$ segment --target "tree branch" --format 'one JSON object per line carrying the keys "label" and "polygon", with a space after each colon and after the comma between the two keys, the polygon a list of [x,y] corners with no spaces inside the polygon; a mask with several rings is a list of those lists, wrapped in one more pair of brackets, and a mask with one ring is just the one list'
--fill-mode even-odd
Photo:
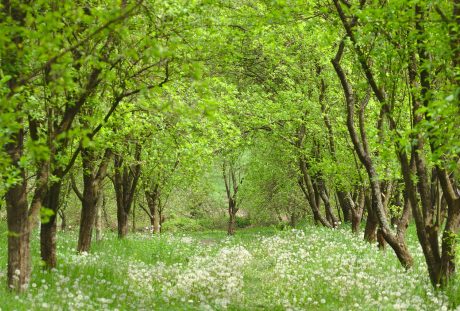
{"label": "tree branch", "polygon": [[59,53],[51,58],[45,63],[39,67],[33,70],[30,74],[23,78],[19,81],[19,85],[24,85],[42,71],[46,68],[48,68],[63,56],[68,53],[75,51],[79,47],[87,43],[95,36],[113,24],[120,22],[129,17],[132,12],[143,2],[143,0],[139,0],[133,7],[128,10],[123,14],[107,22],[98,28],[89,35],[83,39],[79,41],[73,45],[63,50]]}

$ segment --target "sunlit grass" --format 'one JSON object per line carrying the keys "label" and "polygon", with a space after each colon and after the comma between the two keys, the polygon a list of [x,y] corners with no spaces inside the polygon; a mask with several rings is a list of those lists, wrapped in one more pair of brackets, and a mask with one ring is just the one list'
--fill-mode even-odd
{"label": "sunlit grass", "polygon": [[[334,231],[316,227],[307,227],[301,230],[276,231],[272,228],[255,228],[238,232],[235,237],[229,238],[221,231],[167,234],[155,237],[136,233],[125,240],[117,240],[115,233],[107,233],[102,242],[94,243],[91,254],[77,255],[75,251],[75,232],[60,233],[58,244],[59,265],[56,271],[47,272],[38,268],[38,235],[33,237],[33,247],[35,266],[29,290],[24,294],[9,293],[4,286],[0,287],[0,305],[3,310],[149,310],[157,309],[168,310],[250,310],[259,309],[282,310],[437,310],[458,308],[460,294],[458,285],[454,285],[444,293],[434,291],[428,281],[422,255],[414,237],[410,236],[409,240],[416,264],[412,270],[405,272],[400,266],[391,250],[381,252],[350,233],[348,228]],[[1,241],[0,261],[4,263],[0,272],[0,282],[6,283],[6,238]]]}

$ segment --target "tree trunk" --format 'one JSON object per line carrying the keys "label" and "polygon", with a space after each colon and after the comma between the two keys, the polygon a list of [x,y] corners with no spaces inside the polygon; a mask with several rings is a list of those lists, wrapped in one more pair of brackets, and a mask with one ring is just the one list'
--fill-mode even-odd
{"label": "tree trunk", "polygon": [[378,228],[377,233],[377,238],[378,246],[380,250],[385,250],[386,246],[386,243],[383,232],[381,228]]}
{"label": "tree trunk", "polygon": [[141,146],[136,143],[135,152],[135,158],[136,162],[130,167],[125,163],[123,157],[120,155],[115,155],[114,162],[115,173],[114,184],[114,189],[116,194],[117,210],[118,236],[119,238],[123,238],[127,235],[129,230],[128,219],[141,171],[140,161],[141,153]]}
{"label": "tree trunk", "polygon": [[153,234],[159,234],[161,230],[162,221],[161,216],[162,218],[160,210],[156,207],[155,209],[155,213],[153,216]]}
{"label": "tree trunk", "polygon": [[47,269],[55,268],[57,264],[56,247],[56,239],[57,225],[55,216],[51,216],[47,222],[41,224],[40,237],[40,243],[41,257]]}
{"label": "tree trunk", "polygon": [[[393,187],[393,182],[389,181],[385,181],[379,184],[382,192],[382,202],[384,210],[386,217],[388,214],[388,207],[390,203],[392,195]],[[377,236],[378,246],[380,250],[385,250],[386,244],[386,243],[383,232],[384,231],[379,228],[377,231]],[[400,237],[404,239],[404,236]],[[391,224],[391,219],[390,222]]]}
{"label": "tree trunk", "polygon": [[229,216],[228,229],[227,231],[228,235],[233,235],[235,234],[236,226],[236,212],[231,208],[229,208]]}
{"label": "tree trunk", "polygon": [[26,191],[26,181],[24,172],[22,170],[21,175],[23,177],[21,182],[15,185],[8,190],[5,197],[7,210],[8,238],[8,267],[7,276],[9,288],[18,291],[22,291],[26,289],[29,282],[31,270],[30,243],[30,233],[28,225],[28,207]]}
{"label": "tree trunk", "polygon": [[98,191],[90,185],[85,187],[83,194],[82,206],[81,213],[79,235],[77,250],[79,252],[89,252],[91,244],[93,227],[94,227],[97,211]]}
{"label": "tree trunk", "polygon": [[136,231],[136,204],[134,201],[133,205],[132,214],[132,232],[135,233]]}
{"label": "tree trunk", "polygon": [[44,263],[46,268],[50,269],[56,267],[57,263],[56,247],[57,219],[57,215],[59,207],[59,202],[62,184],[61,180],[54,182],[49,188],[45,196],[43,203],[44,208],[47,208],[52,211],[53,215],[51,215],[47,221],[41,223],[40,238],[40,244],[41,258]]}
{"label": "tree trunk", "polygon": [[361,216],[360,216],[357,214],[353,213],[351,220],[352,232],[356,234],[359,232],[361,220]]}
{"label": "tree trunk", "polygon": [[301,158],[299,161],[299,165],[302,176],[302,179],[299,184],[304,194],[308,201],[313,213],[315,221],[320,223],[326,227],[332,228],[332,226],[326,218],[320,213],[319,206],[319,201],[318,203],[319,198],[315,191],[310,175],[308,173],[307,167],[305,159]]}
{"label": "tree trunk", "polygon": [[83,194],[80,193],[75,183],[73,185],[74,189],[82,204],[80,223],[79,236],[77,248],[77,252],[89,252],[91,245],[93,228],[94,228],[98,211],[98,204],[100,204],[102,193],[101,185],[106,175],[109,161],[112,155],[111,149],[106,149],[98,165],[96,163],[98,157],[95,150],[85,149],[81,152],[83,168]]}
{"label": "tree trunk", "polygon": [[377,239],[377,234],[378,222],[373,212],[369,212],[371,210],[368,210],[368,215],[367,217],[366,224],[364,232],[364,240],[365,240],[370,243],[374,243]]}
{"label": "tree trunk", "polygon": [[401,151],[398,154],[400,158],[401,169],[403,173],[406,191],[412,210],[413,217],[416,225],[419,242],[425,256],[425,260],[427,264],[428,271],[433,287],[440,283],[440,260],[441,256],[439,253],[438,239],[436,233],[438,231],[433,232],[432,227],[428,226],[426,222],[423,220],[422,211],[419,206],[421,205],[417,193],[416,187],[412,178],[415,171],[415,159],[413,155],[411,161],[408,160],[405,152]]}
{"label": "tree trunk", "polygon": [[150,227],[152,231],[153,235],[155,233],[154,230],[154,219],[155,221],[154,217],[150,216],[150,213],[149,215],[150,223]]}
{"label": "tree trunk", "polygon": [[106,227],[110,228],[111,226],[109,218],[106,207],[106,198],[103,192],[102,194],[102,203],[101,207],[102,215],[104,219],[105,225]]}
{"label": "tree trunk", "polygon": [[[456,262],[457,244],[456,240],[458,237],[458,229],[460,225],[460,212],[457,212],[457,215],[449,219],[448,220],[445,229],[443,233],[442,242],[442,250],[440,266],[440,280],[438,284],[447,285],[454,275],[456,270]],[[457,211],[460,211],[460,204],[458,204]]]}
{"label": "tree trunk", "polygon": [[238,180],[236,176],[236,171],[233,164],[229,164],[227,172],[227,164],[224,160],[223,167],[223,175],[227,197],[228,203],[228,212],[229,216],[228,229],[228,235],[234,235],[236,228],[236,214],[238,211],[238,194],[239,186],[243,181],[239,176]]}
{"label": "tree trunk", "polygon": [[353,222],[352,217],[353,217],[351,208],[348,203],[346,199],[347,193],[343,191],[337,191],[337,196],[338,202],[342,211],[343,217],[343,221],[346,223],[351,222],[349,221]]}
{"label": "tree trunk", "polygon": [[117,214],[118,234],[118,238],[124,238],[128,233],[129,229],[128,218],[129,214],[126,213],[122,207],[117,209]]}
{"label": "tree trunk", "polygon": [[[437,170],[439,176],[440,183],[443,189],[448,207],[446,224],[444,229],[442,241],[442,250],[440,268],[439,284],[446,286],[453,277],[456,269],[456,261],[457,243],[460,226],[460,199],[459,190],[454,183],[450,181],[449,177],[446,171],[438,167]],[[459,5],[459,11],[460,9],[460,3]]]}
{"label": "tree trunk", "polygon": [[158,211],[158,223],[159,221],[158,228],[158,233],[161,233],[163,229],[162,230],[163,226],[163,222],[164,223],[166,218],[165,217],[163,214],[163,210],[162,206],[161,209],[159,206]]}
{"label": "tree trunk", "polygon": [[348,198],[350,209],[351,210],[352,230],[353,233],[358,233],[359,231],[360,225],[362,218],[363,213],[366,202],[365,190],[363,189],[359,191],[358,195],[357,202],[353,202],[353,200],[349,194],[346,198]]}
{"label": "tree trunk", "polygon": [[365,228],[364,233],[364,238],[367,242],[372,243],[376,242],[377,238],[378,220],[373,210],[372,205],[373,204],[371,198],[368,197],[370,196],[366,196],[365,199],[365,207],[367,212],[367,216]]}
{"label": "tree trunk", "polygon": [[96,241],[98,242],[102,240],[102,201],[103,201],[101,196],[99,196],[98,202],[96,208],[96,220],[95,224],[96,234]]}
{"label": "tree trunk", "polygon": [[72,190],[72,181],[68,180],[66,185],[66,189],[62,198],[60,195],[59,204],[59,208],[57,212],[61,220],[61,231],[65,231],[67,228],[67,219],[66,214],[65,212],[68,206],[69,196],[69,195]]}
{"label": "tree trunk", "polygon": [[[7,213],[8,241],[8,257],[7,280],[9,288],[16,291],[22,291],[26,289],[30,278],[31,268],[30,241],[30,234],[36,222],[36,217],[42,205],[42,202],[46,193],[46,187],[48,179],[49,169],[49,163],[41,163],[37,173],[35,188],[30,207],[29,208],[27,197],[27,180],[25,170],[20,164],[24,149],[24,130],[19,128],[18,132],[11,136],[11,142],[4,146],[5,150],[18,174],[19,181],[6,191],[5,198]],[[22,119],[17,122],[21,123]]]}
{"label": "tree trunk", "polygon": [[333,210],[330,203],[329,197],[325,189],[324,183],[323,185],[322,182],[316,187],[320,188],[318,190],[322,200],[324,202],[326,214],[330,224],[334,227],[334,228],[338,226],[338,220],[334,214]]}
{"label": "tree trunk", "polygon": [[146,197],[149,210],[149,216],[153,233],[154,234],[156,234],[160,232],[160,222],[161,222],[160,218],[159,207],[160,189],[158,184],[154,182],[153,188],[152,186],[150,191],[145,191],[145,195]]}
{"label": "tree trunk", "polygon": [[24,131],[21,129],[15,134],[11,136],[12,142],[5,146],[6,151],[11,159],[11,163],[18,172],[19,181],[6,191],[5,198],[7,213],[8,241],[8,259],[7,280],[9,288],[18,291],[22,291],[26,289],[30,278],[31,268],[30,241],[30,234],[36,222],[36,217],[42,205],[43,198],[46,193],[46,187],[48,179],[49,169],[48,163],[43,163],[38,170],[33,198],[29,208],[27,197],[27,180],[24,168],[19,164],[23,155],[24,137]]}

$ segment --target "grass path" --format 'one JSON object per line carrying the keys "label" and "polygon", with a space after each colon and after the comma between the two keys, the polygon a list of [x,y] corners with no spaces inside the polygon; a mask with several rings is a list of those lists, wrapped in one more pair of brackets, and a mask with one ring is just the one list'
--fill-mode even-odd
{"label": "grass path", "polygon": [[[278,232],[271,229],[255,229],[240,231],[234,238],[228,238],[224,232],[208,232],[185,234],[164,235],[157,237],[134,235],[125,240],[117,240],[115,236],[109,233],[101,243],[95,243],[91,254],[75,255],[75,233],[60,233],[58,254],[60,265],[56,271],[48,272],[35,268],[29,292],[21,295],[12,294],[0,286],[0,308],[4,310],[254,310],[460,310],[460,288],[458,284],[451,287],[445,294],[434,291],[428,282],[422,256],[415,240],[410,237],[409,242],[416,263],[414,268],[407,273],[402,269],[391,251],[381,252],[352,234],[346,229],[333,231],[315,227],[307,227],[303,229]],[[35,266],[38,267],[38,237],[34,236],[33,244]],[[6,262],[6,244],[0,244],[0,261]],[[6,266],[0,268],[0,283],[5,283]]]}

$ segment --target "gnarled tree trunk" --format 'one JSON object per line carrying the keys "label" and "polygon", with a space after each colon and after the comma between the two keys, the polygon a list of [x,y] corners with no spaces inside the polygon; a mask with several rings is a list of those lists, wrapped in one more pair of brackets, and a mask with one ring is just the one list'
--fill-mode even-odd
{"label": "gnarled tree trunk", "polygon": [[332,228],[334,226],[320,213],[320,195],[318,191],[315,191],[315,186],[309,173],[307,159],[303,153],[304,143],[305,145],[306,128],[304,123],[302,123],[298,130],[297,135],[297,140],[296,144],[297,150],[299,154],[298,157],[300,173],[301,175],[298,183],[308,202],[312,211],[316,225],[318,222],[322,225],[326,227]]}
{"label": "gnarled tree trunk", "polygon": [[332,228],[333,226],[321,213],[319,207],[320,202],[319,201],[319,196],[315,191],[310,175],[309,175],[306,162],[303,156],[300,157],[299,162],[300,171],[302,175],[299,181],[299,185],[305,196],[311,208],[314,217],[315,223],[320,223],[326,227]]}
{"label": "gnarled tree trunk", "polygon": [[[352,141],[359,158],[365,168],[368,175],[373,201],[373,210],[377,217],[385,241],[391,246],[402,265],[406,268],[410,268],[413,264],[413,260],[410,254],[405,240],[394,234],[389,225],[386,217],[384,205],[382,201],[382,194],[379,181],[379,177],[374,166],[369,150],[364,124],[364,108],[369,97],[369,94],[365,102],[361,103],[359,126],[360,132],[360,139],[355,129],[354,118],[354,114],[356,102],[356,98],[352,88],[340,64],[340,60],[342,56],[344,48],[344,41],[341,41],[336,57],[331,61],[342,85],[345,97],[347,109],[347,127]],[[350,38],[353,41],[351,29],[345,17],[338,0],[333,1]]]}

